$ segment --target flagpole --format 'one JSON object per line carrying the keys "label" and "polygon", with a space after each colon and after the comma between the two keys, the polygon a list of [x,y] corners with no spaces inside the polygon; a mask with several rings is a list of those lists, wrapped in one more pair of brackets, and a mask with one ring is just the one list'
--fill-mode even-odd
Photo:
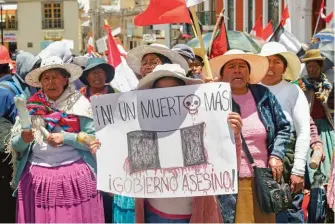
{"label": "flagpole", "polygon": [[314,37],[317,30],[317,29],[319,22],[321,14],[320,12],[318,18],[318,19],[316,24],[314,32],[312,38]]}
{"label": "flagpole", "polygon": [[218,21],[217,19],[216,24],[212,34],[211,39],[210,41],[208,51],[210,52],[207,54],[211,55],[212,45],[216,35],[216,33],[218,29],[218,27],[220,23],[220,21],[224,22],[225,21],[221,19],[224,17],[224,13],[225,9],[223,8],[220,13],[219,16]]}
{"label": "flagpole", "polygon": [[195,11],[195,6],[191,6],[190,9],[191,14],[194,22],[195,30],[196,28],[196,33],[198,34],[198,38],[200,45],[201,52],[199,52],[203,55],[201,55],[204,61],[204,65],[207,73],[207,78],[208,78],[212,79],[213,77],[211,72],[211,68],[210,67],[208,58],[206,53],[206,49],[205,48],[203,39],[201,33],[200,27],[198,22],[198,18]]}

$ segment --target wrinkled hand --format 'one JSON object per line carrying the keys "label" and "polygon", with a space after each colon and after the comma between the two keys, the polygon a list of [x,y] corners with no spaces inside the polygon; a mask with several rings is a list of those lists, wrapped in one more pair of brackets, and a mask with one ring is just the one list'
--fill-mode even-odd
{"label": "wrinkled hand", "polygon": [[101,145],[101,143],[98,139],[93,141],[91,143],[90,141],[89,148],[92,155],[95,155],[98,149],[100,149]]}
{"label": "wrinkled hand", "polygon": [[306,88],[306,87],[305,83],[300,79],[299,78],[298,83],[300,88],[304,91],[308,90]]}
{"label": "wrinkled hand", "polygon": [[229,112],[228,118],[228,122],[231,127],[233,130],[235,135],[239,135],[241,133],[242,125],[243,127],[242,122],[241,116],[238,113],[232,112],[230,114]]}
{"label": "wrinkled hand", "polygon": [[21,137],[25,143],[29,143],[33,141],[34,139],[34,132],[31,130],[22,130],[21,135]]}
{"label": "wrinkled hand", "polygon": [[299,176],[295,175],[292,174],[290,178],[291,184],[290,186],[292,194],[293,193],[301,193],[304,187],[304,177]]}
{"label": "wrinkled hand", "polygon": [[323,148],[324,147],[320,144],[315,144],[313,145],[312,146],[313,154],[315,150],[315,152],[319,152],[321,155],[321,161],[324,161],[325,159],[325,154]]}
{"label": "wrinkled hand", "polygon": [[64,142],[64,137],[63,133],[51,133],[47,139],[48,143],[49,144],[54,147],[58,147],[62,145]]}
{"label": "wrinkled hand", "polygon": [[268,162],[270,168],[272,169],[273,179],[277,181],[278,182],[280,182],[283,170],[283,163],[281,159],[277,158],[278,157],[271,156],[269,160],[269,164]]}
{"label": "wrinkled hand", "polygon": [[316,92],[315,94],[316,98],[322,102],[323,104],[326,100],[326,97],[322,94],[320,92]]}

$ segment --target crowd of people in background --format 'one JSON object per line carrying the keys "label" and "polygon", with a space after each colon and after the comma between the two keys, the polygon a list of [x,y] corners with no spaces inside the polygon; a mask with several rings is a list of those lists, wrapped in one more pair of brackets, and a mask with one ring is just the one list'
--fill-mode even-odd
{"label": "crowd of people in background", "polygon": [[[324,58],[317,49],[308,50],[302,58],[290,52],[280,43],[271,42],[265,44],[258,55],[233,49],[209,61],[214,79],[208,79],[202,56],[196,55],[193,49],[182,43],[171,48],[158,44],[139,46],[128,51],[125,60],[140,82],[134,91],[192,85],[203,85],[207,82],[223,82],[230,83],[233,101],[233,109],[227,121],[235,136],[238,172],[238,194],[196,197],[139,199],[97,191],[97,166],[95,154],[102,143],[98,139],[87,145],[82,142],[83,136],[95,134],[90,98],[97,95],[120,93],[110,85],[115,77],[115,68],[103,57],[77,56],[64,46],[56,50],[52,48],[37,57],[27,52],[18,52],[14,64],[5,46],[0,47],[0,222],[49,222],[135,223],[187,223],[192,222],[215,223],[305,223],[334,222],[335,201],[335,183],[334,154],[335,148],[333,115],[334,107],[334,84],[329,81],[323,70]],[[293,196],[292,204],[287,210],[268,214],[262,212],[256,198],[254,171],[243,149],[244,141],[258,167],[270,167],[275,181],[288,183]],[[31,116],[32,128],[22,127],[14,100],[14,96],[23,96],[27,101],[26,106]],[[310,168],[311,156],[321,154],[321,162],[316,169]],[[301,64],[306,66],[307,74],[301,74]],[[46,136],[42,125],[50,134]]]}

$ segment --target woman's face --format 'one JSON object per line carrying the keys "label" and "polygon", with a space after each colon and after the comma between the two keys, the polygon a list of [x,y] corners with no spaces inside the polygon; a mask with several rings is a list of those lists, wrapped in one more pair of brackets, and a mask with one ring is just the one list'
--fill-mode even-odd
{"label": "woman's face", "polygon": [[310,61],[306,62],[306,69],[309,77],[312,78],[317,79],[320,75],[321,71],[321,67],[317,61]]}
{"label": "woman's face", "polygon": [[285,71],[285,66],[283,62],[279,57],[274,55],[275,56],[268,56],[269,66],[266,76],[263,78],[262,82],[265,84],[275,84],[279,83],[282,79],[282,76]]}
{"label": "woman's face", "polygon": [[88,73],[87,80],[91,88],[103,88],[105,86],[106,78],[106,74],[105,70],[99,67],[98,67],[91,69]]}
{"label": "woman's face", "polygon": [[181,83],[176,80],[175,78],[169,77],[164,77],[157,81],[154,88],[167,88],[172,87],[181,86]]}
{"label": "woman's face", "polygon": [[203,67],[203,63],[196,57],[192,64],[190,66],[191,70],[192,68],[192,73],[195,74],[201,74],[202,69]]}
{"label": "woman's face", "polygon": [[247,62],[241,59],[235,59],[237,60],[232,60],[228,62],[224,65],[223,73],[221,75],[221,81],[230,83],[231,85],[232,90],[236,90],[243,89],[246,87],[249,80],[249,72],[250,72],[248,67]]}
{"label": "woman's face", "polygon": [[54,101],[58,99],[63,93],[65,89],[65,87],[68,83],[68,78],[65,78],[59,71],[53,70],[48,70],[41,74],[41,83],[43,92],[47,95],[48,98]]}
{"label": "woman's face", "polygon": [[159,65],[163,64],[162,62],[157,55],[153,54],[147,54],[142,58],[140,71],[141,73],[141,78],[145,77],[148,74],[152,72],[157,65]]}

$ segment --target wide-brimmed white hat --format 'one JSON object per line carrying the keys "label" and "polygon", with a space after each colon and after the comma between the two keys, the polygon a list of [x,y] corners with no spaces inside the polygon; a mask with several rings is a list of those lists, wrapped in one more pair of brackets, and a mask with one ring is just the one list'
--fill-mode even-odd
{"label": "wide-brimmed white hat", "polygon": [[27,74],[25,78],[25,82],[30,86],[40,88],[41,84],[39,80],[40,75],[44,72],[51,69],[60,68],[65,70],[72,76],[69,78],[69,82],[71,83],[78,79],[82,74],[83,71],[80,66],[78,66],[74,64],[64,64],[62,59],[56,56],[52,56],[46,58],[42,60],[40,68],[38,68],[34,70]]}
{"label": "wide-brimmed white hat", "polygon": [[[249,84],[256,84],[260,82],[266,74],[268,70],[269,63],[267,58],[265,57],[253,54],[248,54],[241,50],[239,50],[234,49],[226,52],[224,55],[220,56],[214,58],[209,61],[213,76],[213,78],[218,77],[220,77],[220,72],[223,66],[228,62],[232,60],[235,60],[240,59],[246,61],[249,65],[250,67]],[[205,76],[206,74],[206,70],[204,70]]]}
{"label": "wide-brimmed white hat", "polygon": [[291,81],[295,81],[299,77],[301,69],[301,65],[300,60],[297,56],[297,55],[291,52],[288,52],[285,46],[279,43],[275,42],[271,42],[264,44],[261,51],[259,55],[264,56],[264,57],[276,55],[280,55],[286,59],[287,63],[287,67],[285,72],[282,76],[282,79],[290,80]]}
{"label": "wide-brimmed white hat", "polygon": [[166,57],[174,64],[179,64],[186,72],[189,70],[189,66],[187,61],[180,55],[176,52],[173,51],[164,45],[158,44],[153,44],[151,45],[145,45],[136,47],[129,51],[126,57],[126,61],[129,66],[136,74],[140,74],[141,62],[143,58],[144,55],[151,53],[157,53],[162,55]]}
{"label": "wide-brimmed white hat", "polygon": [[184,69],[178,64],[165,64],[163,65],[159,65],[154,69],[152,73],[149,74],[142,79],[140,81],[138,85],[137,90],[151,89],[155,81],[163,77],[174,77],[183,80],[186,84],[187,85],[202,84],[203,82],[202,80],[198,79],[194,79],[186,77],[186,73]]}

